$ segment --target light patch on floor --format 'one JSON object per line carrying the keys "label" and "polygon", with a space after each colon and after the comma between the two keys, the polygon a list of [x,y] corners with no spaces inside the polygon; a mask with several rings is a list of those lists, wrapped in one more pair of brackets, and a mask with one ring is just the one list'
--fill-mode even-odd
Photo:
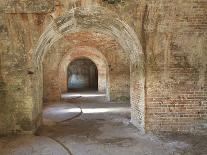
{"label": "light patch on floor", "polygon": [[[45,123],[36,134],[37,136],[30,136],[6,137],[0,139],[0,154],[3,155],[49,155],[66,155],[70,154],[75,155],[192,155],[199,154],[204,155],[207,151],[206,147],[207,143],[205,136],[181,135],[169,135],[165,136],[148,134],[141,134],[130,122],[130,105],[127,103],[113,103],[107,102],[104,96],[82,97],[70,99],[63,103],[58,103],[45,107],[43,113],[43,120],[48,120],[43,123]],[[47,122],[55,122],[49,124]]]}

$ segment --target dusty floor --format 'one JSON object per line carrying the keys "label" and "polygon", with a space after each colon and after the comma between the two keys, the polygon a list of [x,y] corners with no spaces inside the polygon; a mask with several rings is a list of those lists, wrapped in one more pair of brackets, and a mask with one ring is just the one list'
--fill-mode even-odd
{"label": "dusty floor", "polygon": [[44,124],[37,133],[37,136],[18,136],[4,137],[0,138],[0,155],[5,155],[9,154],[16,155],[74,155],[180,155],[207,155],[207,136],[183,135],[179,135],[157,136],[149,134],[142,135],[135,127],[130,124],[130,108],[128,103],[109,103],[103,94],[90,92],[87,93],[72,93],[63,95],[63,99],[62,104],[50,105],[45,107],[43,115],[44,117]]}

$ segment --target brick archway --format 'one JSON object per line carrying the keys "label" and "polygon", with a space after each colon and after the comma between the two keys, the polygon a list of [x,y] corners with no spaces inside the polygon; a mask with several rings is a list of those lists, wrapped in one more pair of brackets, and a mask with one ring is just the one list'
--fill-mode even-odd
{"label": "brick archway", "polygon": [[106,92],[107,90],[107,95],[109,90],[108,87],[109,87],[108,84],[108,64],[106,59],[101,53],[101,52],[96,49],[88,47],[81,47],[73,49],[70,51],[64,56],[63,57],[60,63],[58,68],[59,68],[58,74],[59,80],[60,95],[63,93],[67,92],[67,68],[70,63],[74,60],[80,58],[87,58],[94,62],[97,67],[98,71],[98,91],[102,92]]}
{"label": "brick archway", "polygon": [[[45,54],[52,45],[57,41],[66,35],[79,32],[83,30],[89,32],[95,32],[100,34],[104,34],[115,39],[123,49],[125,53],[129,55],[130,59],[130,91],[131,115],[131,122],[141,131],[145,132],[145,77],[144,60],[144,56],[140,42],[137,37],[133,29],[128,25],[119,19],[118,15],[102,7],[95,7],[87,8],[77,8],[73,9],[69,12],[64,15],[57,18],[51,23],[48,26],[40,38],[36,47],[33,52],[32,57],[31,68],[34,68],[36,76],[36,82],[32,84],[37,90],[42,89],[42,81],[41,77],[42,73],[42,69],[41,65]],[[41,98],[41,91],[38,95],[38,92],[34,98]],[[39,105],[41,102],[39,99]],[[38,103],[33,103],[36,105]]]}
{"label": "brick archway", "polygon": [[[98,77],[99,79],[98,73],[98,69],[96,64],[90,59],[89,58],[80,56],[72,60],[68,65],[66,72],[67,91],[64,93],[68,93],[76,91],[98,91]],[[63,94],[62,92],[61,94]]]}

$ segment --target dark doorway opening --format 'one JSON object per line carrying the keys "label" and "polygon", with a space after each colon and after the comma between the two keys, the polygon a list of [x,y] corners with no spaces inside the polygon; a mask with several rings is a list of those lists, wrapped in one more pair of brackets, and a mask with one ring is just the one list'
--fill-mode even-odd
{"label": "dark doorway opening", "polygon": [[68,66],[68,83],[67,88],[68,86],[68,92],[72,91],[76,91],[95,90],[97,91],[98,89],[98,72],[97,67],[94,62],[89,59],[85,58],[80,58],[72,61]]}

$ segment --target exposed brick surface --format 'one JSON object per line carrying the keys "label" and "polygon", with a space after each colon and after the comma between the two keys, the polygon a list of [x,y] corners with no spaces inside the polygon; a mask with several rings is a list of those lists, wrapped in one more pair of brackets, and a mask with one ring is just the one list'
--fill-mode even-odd
{"label": "exposed brick surface", "polygon": [[[99,91],[107,91],[111,101],[129,101],[129,61],[126,54],[122,50],[116,42],[110,38],[108,38],[104,35],[90,34],[83,31],[82,33],[65,37],[67,39],[62,39],[52,47],[50,51],[45,56],[44,67],[44,95],[45,101],[58,101],[60,98],[60,93],[67,93],[67,68],[70,62],[75,59],[82,57],[86,57],[93,61],[96,65],[98,69],[99,79]],[[70,40],[67,44],[64,42]],[[96,49],[103,49],[100,51]],[[121,67],[118,66],[121,65]]]}
{"label": "exposed brick surface", "polygon": [[[0,75],[0,104],[1,108],[0,119],[0,134],[16,131],[34,131],[41,123],[41,113],[43,96],[58,98],[60,93],[58,89],[60,84],[56,78],[50,78],[59,76],[58,67],[63,57],[73,49],[79,47],[89,47],[98,51],[105,57],[107,64],[107,68],[106,76],[110,84],[107,88],[112,100],[117,100],[130,98],[132,110],[132,123],[144,131],[163,132],[191,132],[198,133],[206,128],[207,118],[207,44],[207,4],[206,0],[179,0],[174,1],[170,0],[128,0],[121,3],[110,4],[102,1],[80,0],[75,1],[69,0],[63,0],[54,2],[52,1],[37,1],[33,2],[27,1],[0,1],[0,54],[1,58]],[[50,87],[43,87],[43,79],[42,72],[45,72],[45,68],[49,67],[46,73],[50,82]],[[53,95],[44,92],[53,91]],[[90,8],[84,10],[85,6]],[[98,7],[93,6],[98,4]]]}

